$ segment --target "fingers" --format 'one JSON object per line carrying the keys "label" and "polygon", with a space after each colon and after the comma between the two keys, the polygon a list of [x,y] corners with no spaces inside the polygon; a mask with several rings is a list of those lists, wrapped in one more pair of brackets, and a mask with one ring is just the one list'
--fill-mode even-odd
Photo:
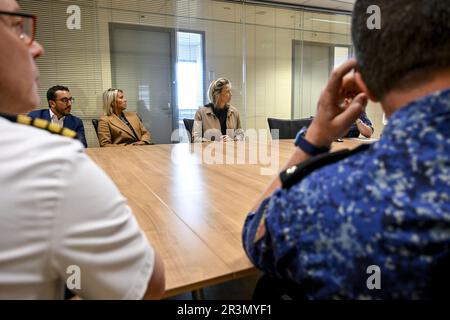
{"label": "fingers", "polygon": [[350,105],[341,113],[336,117],[334,121],[336,126],[344,128],[349,128],[360,116],[362,112],[364,112],[366,106],[368,101],[367,97],[364,93],[360,93],[355,97]]}
{"label": "fingers", "polygon": [[227,135],[223,135],[222,137],[221,135],[221,140],[225,142],[232,141],[234,140],[229,136]]}
{"label": "fingers", "polygon": [[337,96],[341,89],[343,78],[346,74],[350,72],[353,68],[355,68],[357,64],[355,59],[350,59],[334,70],[333,71],[330,76],[327,86],[325,89],[329,95],[333,96]]}
{"label": "fingers", "polygon": [[362,91],[358,86],[356,81],[355,74],[354,72],[350,72],[343,77],[342,83],[340,91],[340,97],[343,98],[349,98],[353,99],[356,95],[362,92]]}
{"label": "fingers", "polygon": [[368,102],[368,98],[366,94],[364,93],[359,93],[354,99],[351,105],[350,104],[350,108],[353,104],[355,108],[360,108],[362,113],[364,111],[366,107]]}
{"label": "fingers", "polygon": [[350,71],[355,68],[357,64],[355,59],[350,59],[334,70],[331,75],[326,87],[319,98],[318,106],[315,118],[310,126],[307,134],[309,141],[319,143],[316,145],[328,145],[337,138],[342,136],[351,125],[360,115],[364,109],[367,101],[365,94],[359,94],[354,99],[347,107],[343,108],[340,105],[342,97],[343,85],[345,85],[345,90],[351,91],[360,91],[359,89],[355,90],[356,84],[353,73],[349,74]]}

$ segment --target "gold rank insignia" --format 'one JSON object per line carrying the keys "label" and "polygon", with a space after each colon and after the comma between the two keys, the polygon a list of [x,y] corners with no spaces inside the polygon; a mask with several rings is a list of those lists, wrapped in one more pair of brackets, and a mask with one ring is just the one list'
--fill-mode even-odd
{"label": "gold rank insignia", "polygon": [[46,120],[37,118],[35,119],[25,115],[12,115],[1,113],[0,112],[0,116],[14,122],[46,130],[52,133],[71,138],[76,138],[77,134],[76,132],[70,129],[62,127],[58,124],[52,123]]}

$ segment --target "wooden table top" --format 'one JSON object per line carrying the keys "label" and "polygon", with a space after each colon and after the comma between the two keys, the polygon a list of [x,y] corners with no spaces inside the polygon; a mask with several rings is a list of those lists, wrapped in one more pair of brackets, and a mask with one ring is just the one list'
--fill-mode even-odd
{"label": "wooden table top", "polygon": [[[272,144],[262,145],[230,142],[227,146],[217,143],[189,144],[176,144],[107,148],[90,148],[85,151],[111,178],[128,201],[139,224],[152,244],[164,261],[166,272],[166,297],[216,284],[253,273],[255,269],[246,256],[241,241],[242,226],[248,212],[263,191],[294,150],[293,140],[279,140],[274,145],[278,144],[278,156],[275,150],[273,159],[277,158],[276,170],[270,175],[261,175],[261,169],[271,167],[267,160],[257,153],[262,151],[262,155],[267,155]],[[341,143],[333,143],[333,149],[354,148],[362,141],[347,140]],[[250,153],[258,154],[257,159],[266,162],[250,163]]]}

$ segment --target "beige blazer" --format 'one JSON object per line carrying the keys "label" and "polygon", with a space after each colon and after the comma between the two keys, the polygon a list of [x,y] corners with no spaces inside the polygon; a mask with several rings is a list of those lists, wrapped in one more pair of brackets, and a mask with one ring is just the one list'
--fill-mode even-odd
{"label": "beige blazer", "polygon": [[110,116],[104,116],[99,119],[98,126],[98,138],[101,147],[109,147],[133,144],[151,144],[151,134],[145,127],[135,112],[123,112],[126,118],[133,128],[137,135],[139,140],[135,138],[132,131],[118,116],[114,114]]}
{"label": "beige blazer", "polygon": [[[212,110],[209,106],[199,107],[195,115],[193,130],[193,142],[211,141],[210,137],[215,136],[216,139],[222,135],[221,131],[220,122]],[[239,140],[243,140],[244,136],[244,133],[242,129],[240,119],[239,112],[233,105],[229,105],[227,116],[226,124],[227,128],[227,133],[232,139]]]}

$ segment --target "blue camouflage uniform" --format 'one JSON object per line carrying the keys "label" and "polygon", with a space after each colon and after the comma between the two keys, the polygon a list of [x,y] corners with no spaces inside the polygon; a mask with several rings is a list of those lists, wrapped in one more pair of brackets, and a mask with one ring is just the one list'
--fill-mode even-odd
{"label": "blue camouflage uniform", "polygon": [[[356,124],[357,123],[353,123],[350,128],[350,129],[346,135],[345,137],[350,138],[356,138],[360,136],[360,132]],[[373,126],[365,111],[360,115],[359,119],[365,124],[371,128],[373,132]]]}
{"label": "blue camouflage uniform", "polygon": [[[267,273],[278,278],[288,279],[303,285],[307,297],[311,299],[343,298],[348,299],[416,299],[429,297],[436,262],[450,254],[450,88],[417,100],[400,109],[391,116],[380,140],[365,150],[343,160],[316,170],[288,189],[284,188],[276,190],[272,196],[264,200],[257,211],[247,217],[243,232],[243,243],[248,256],[255,266]],[[366,282],[373,273],[368,273],[368,267],[373,265],[380,267],[381,289],[369,289]]]}

